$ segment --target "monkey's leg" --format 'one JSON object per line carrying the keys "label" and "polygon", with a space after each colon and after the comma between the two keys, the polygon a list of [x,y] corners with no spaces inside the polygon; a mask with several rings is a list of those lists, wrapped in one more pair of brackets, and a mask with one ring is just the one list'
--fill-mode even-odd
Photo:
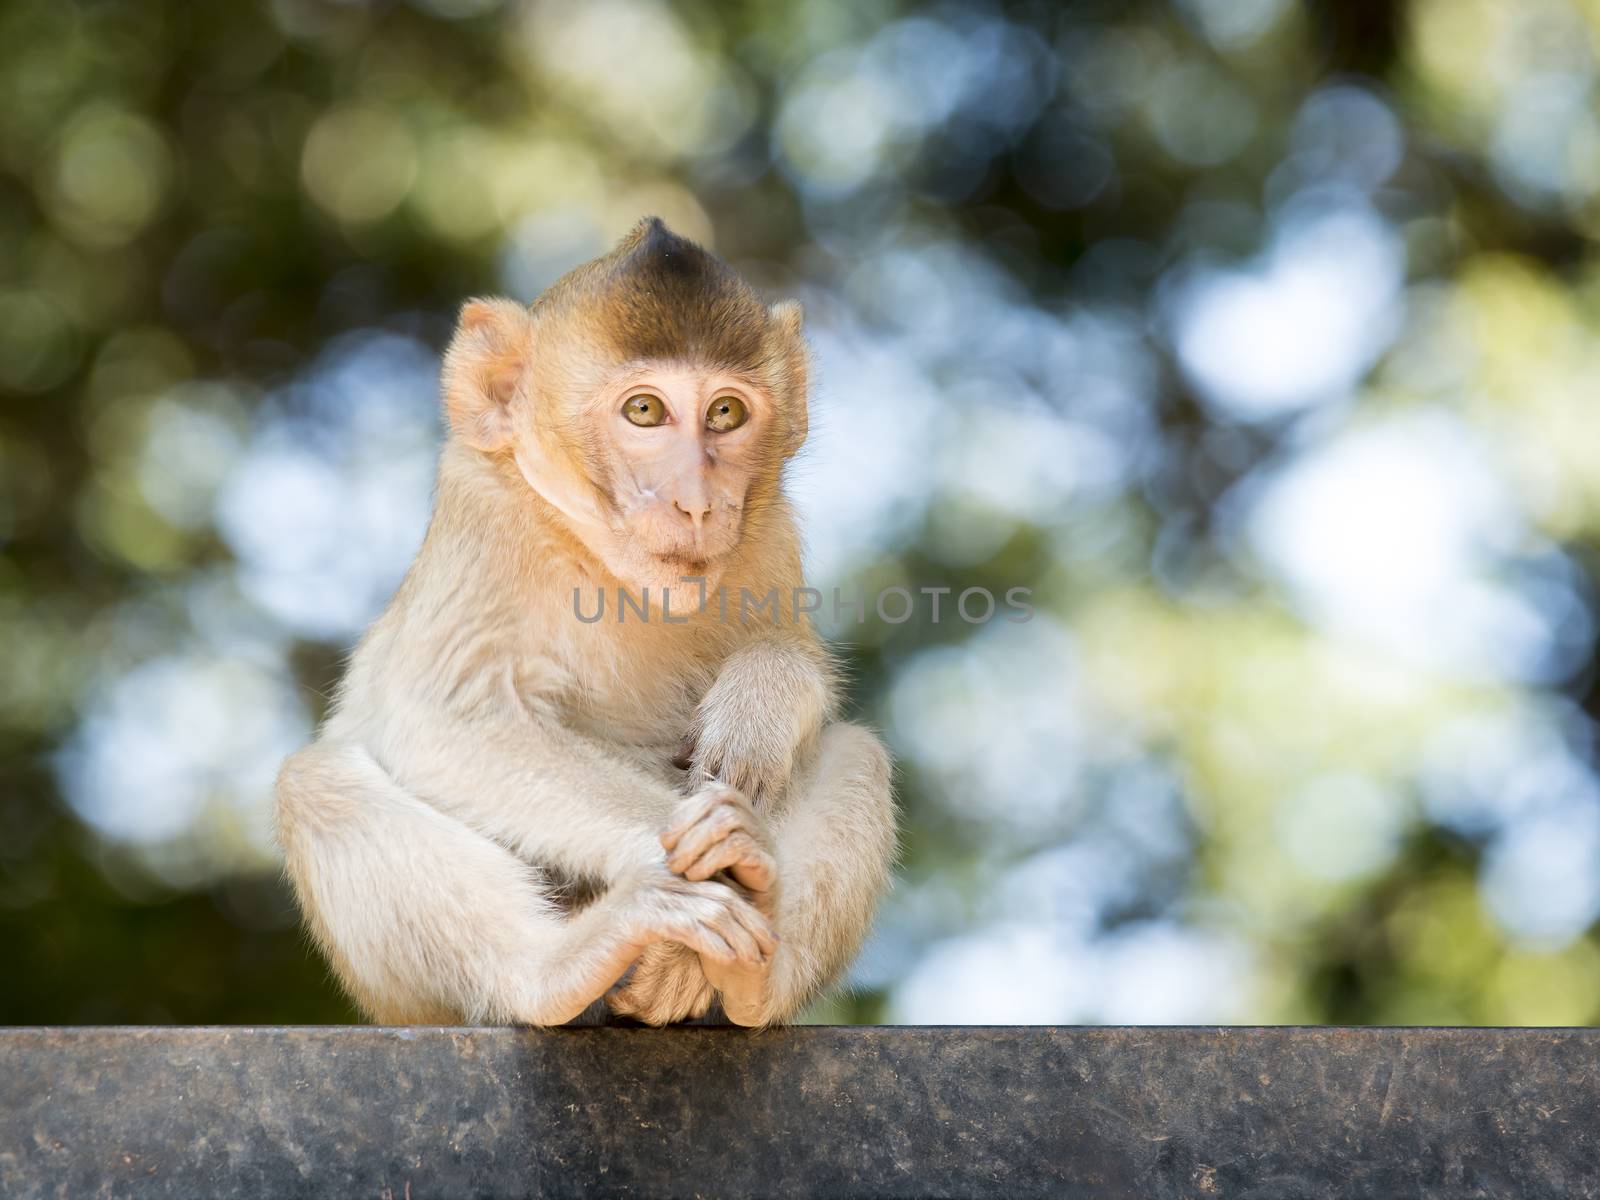
{"label": "monkey's leg", "polygon": [[753,966],[702,961],[706,976],[721,993],[726,1015],[737,1024],[756,1025],[786,1020],[841,973],[860,946],[892,867],[896,841],[889,758],[877,737],[862,727],[838,723],[823,730],[814,759],[802,770],[778,811],[765,821],[741,796],[690,798],[681,809],[687,819],[664,835],[670,866],[690,879],[706,879],[724,869],[749,890],[753,901],[773,918],[780,945],[770,964]]}
{"label": "monkey's leg", "polygon": [[469,1021],[557,1025],[574,1017],[609,987],[645,947],[664,937],[688,942],[711,961],[760,960],[771,951],[770,935],[757,915],[724,886],[709,891],[661,872],[614,891],[568,920],[541,892],[531,868],[502,847],[399,788],[365,750],[352,744],[320,743],[290,758],[279,777],[277,820],[288,871],[314,935],[353,997],[375,1021],[390,1023]]}

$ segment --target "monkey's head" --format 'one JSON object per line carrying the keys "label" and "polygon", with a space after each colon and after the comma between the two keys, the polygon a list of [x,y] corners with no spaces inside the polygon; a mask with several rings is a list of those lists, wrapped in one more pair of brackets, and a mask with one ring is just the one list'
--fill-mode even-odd
{"label": "monkey's head", "polygon": [[473,300],[465,305],[444,365],[445,399],[452,435],[472,448],[514,466],[527,485],[560,512],[584,545],[619,579],[633,586],[665,586],[687,575],[714,579],[751,521],[776,498],[782,464],[806,439],[806,360],[798,303],[768,306],[722,261],[650,217],[639,224],[614,250],[559,279],[529,309],[508,300]]}

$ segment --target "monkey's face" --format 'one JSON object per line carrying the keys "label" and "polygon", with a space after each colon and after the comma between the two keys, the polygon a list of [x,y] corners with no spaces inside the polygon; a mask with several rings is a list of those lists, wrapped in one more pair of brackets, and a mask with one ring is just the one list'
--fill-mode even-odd
{"label": "monkey's face", "polygon": [[675,583],[684,576],[714,577],[739,542],[753,484],[774,459],[773,402],[757,385],[732,373],[685,363],[654,360],[629,367],[596,389],[587,412],[585,450],[605,521],[603,530],[588,529],[585,541],[620,579],[639,586]]}
{"label": "monkey's face", "polygon": [[782,462],[796,452],[806,437],[806,358],[799,306],[791,301],[768,308],[726,264],[652,219],[642,222],[614,251],[558,280],[531,309],[501,300],[468,302],[445,361],[446,402],[455,436],[491,456],[510,452],[524,480],[565,517],[573,532],[613,574],[628,586],[660,588],[700,575],[713,587],[754,514],[776,497]]}

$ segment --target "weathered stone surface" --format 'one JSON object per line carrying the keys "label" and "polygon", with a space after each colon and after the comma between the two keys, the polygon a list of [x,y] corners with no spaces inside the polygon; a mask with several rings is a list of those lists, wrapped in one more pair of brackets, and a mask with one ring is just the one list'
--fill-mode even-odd
{"label": "weathered stone surface", "polygon": [[733,1029],[648,1029],[86,1028],[0,1030],[0,1194],[6,1197],[411,1196],[939,1195],[1017,1197],[1580,1197],[1600,1194],[1600,1030],[1049,1028],[806,1028],[762,1034]]}

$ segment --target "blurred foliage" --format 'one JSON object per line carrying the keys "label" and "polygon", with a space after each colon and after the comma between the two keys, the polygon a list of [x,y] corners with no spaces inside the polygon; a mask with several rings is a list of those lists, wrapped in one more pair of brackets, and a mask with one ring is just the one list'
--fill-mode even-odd
{"label": "blurred foliage", "polygon": [[[267,5],[22,0],[0,9],[0,949],[0,1022],[349,1020],[351,1013],[298,933],[264,820],[273,765],[313,728],[347,647],[399,577],[426,515],[437,357],[462,297],[536,291],[650,211],[711,245],[772,293],[804,296],[820,365],[815,445],[794,472],[821,587],[950,589],[944,618],[835,624],[854,677],[853,706],[895,744],[905,818],[903,875],[845,997],[817,1008],[816,1019],[1580,1023],[1600,1016],[1600,820],[1594,606],[1600,570],[1600,110],[1600,7],[1588,0],[1227,0],[780,4],[641,0],[277,0]],[[972,587],[1029,587],[1040,614],[1027,624],[952,621],[948,604]]]}

